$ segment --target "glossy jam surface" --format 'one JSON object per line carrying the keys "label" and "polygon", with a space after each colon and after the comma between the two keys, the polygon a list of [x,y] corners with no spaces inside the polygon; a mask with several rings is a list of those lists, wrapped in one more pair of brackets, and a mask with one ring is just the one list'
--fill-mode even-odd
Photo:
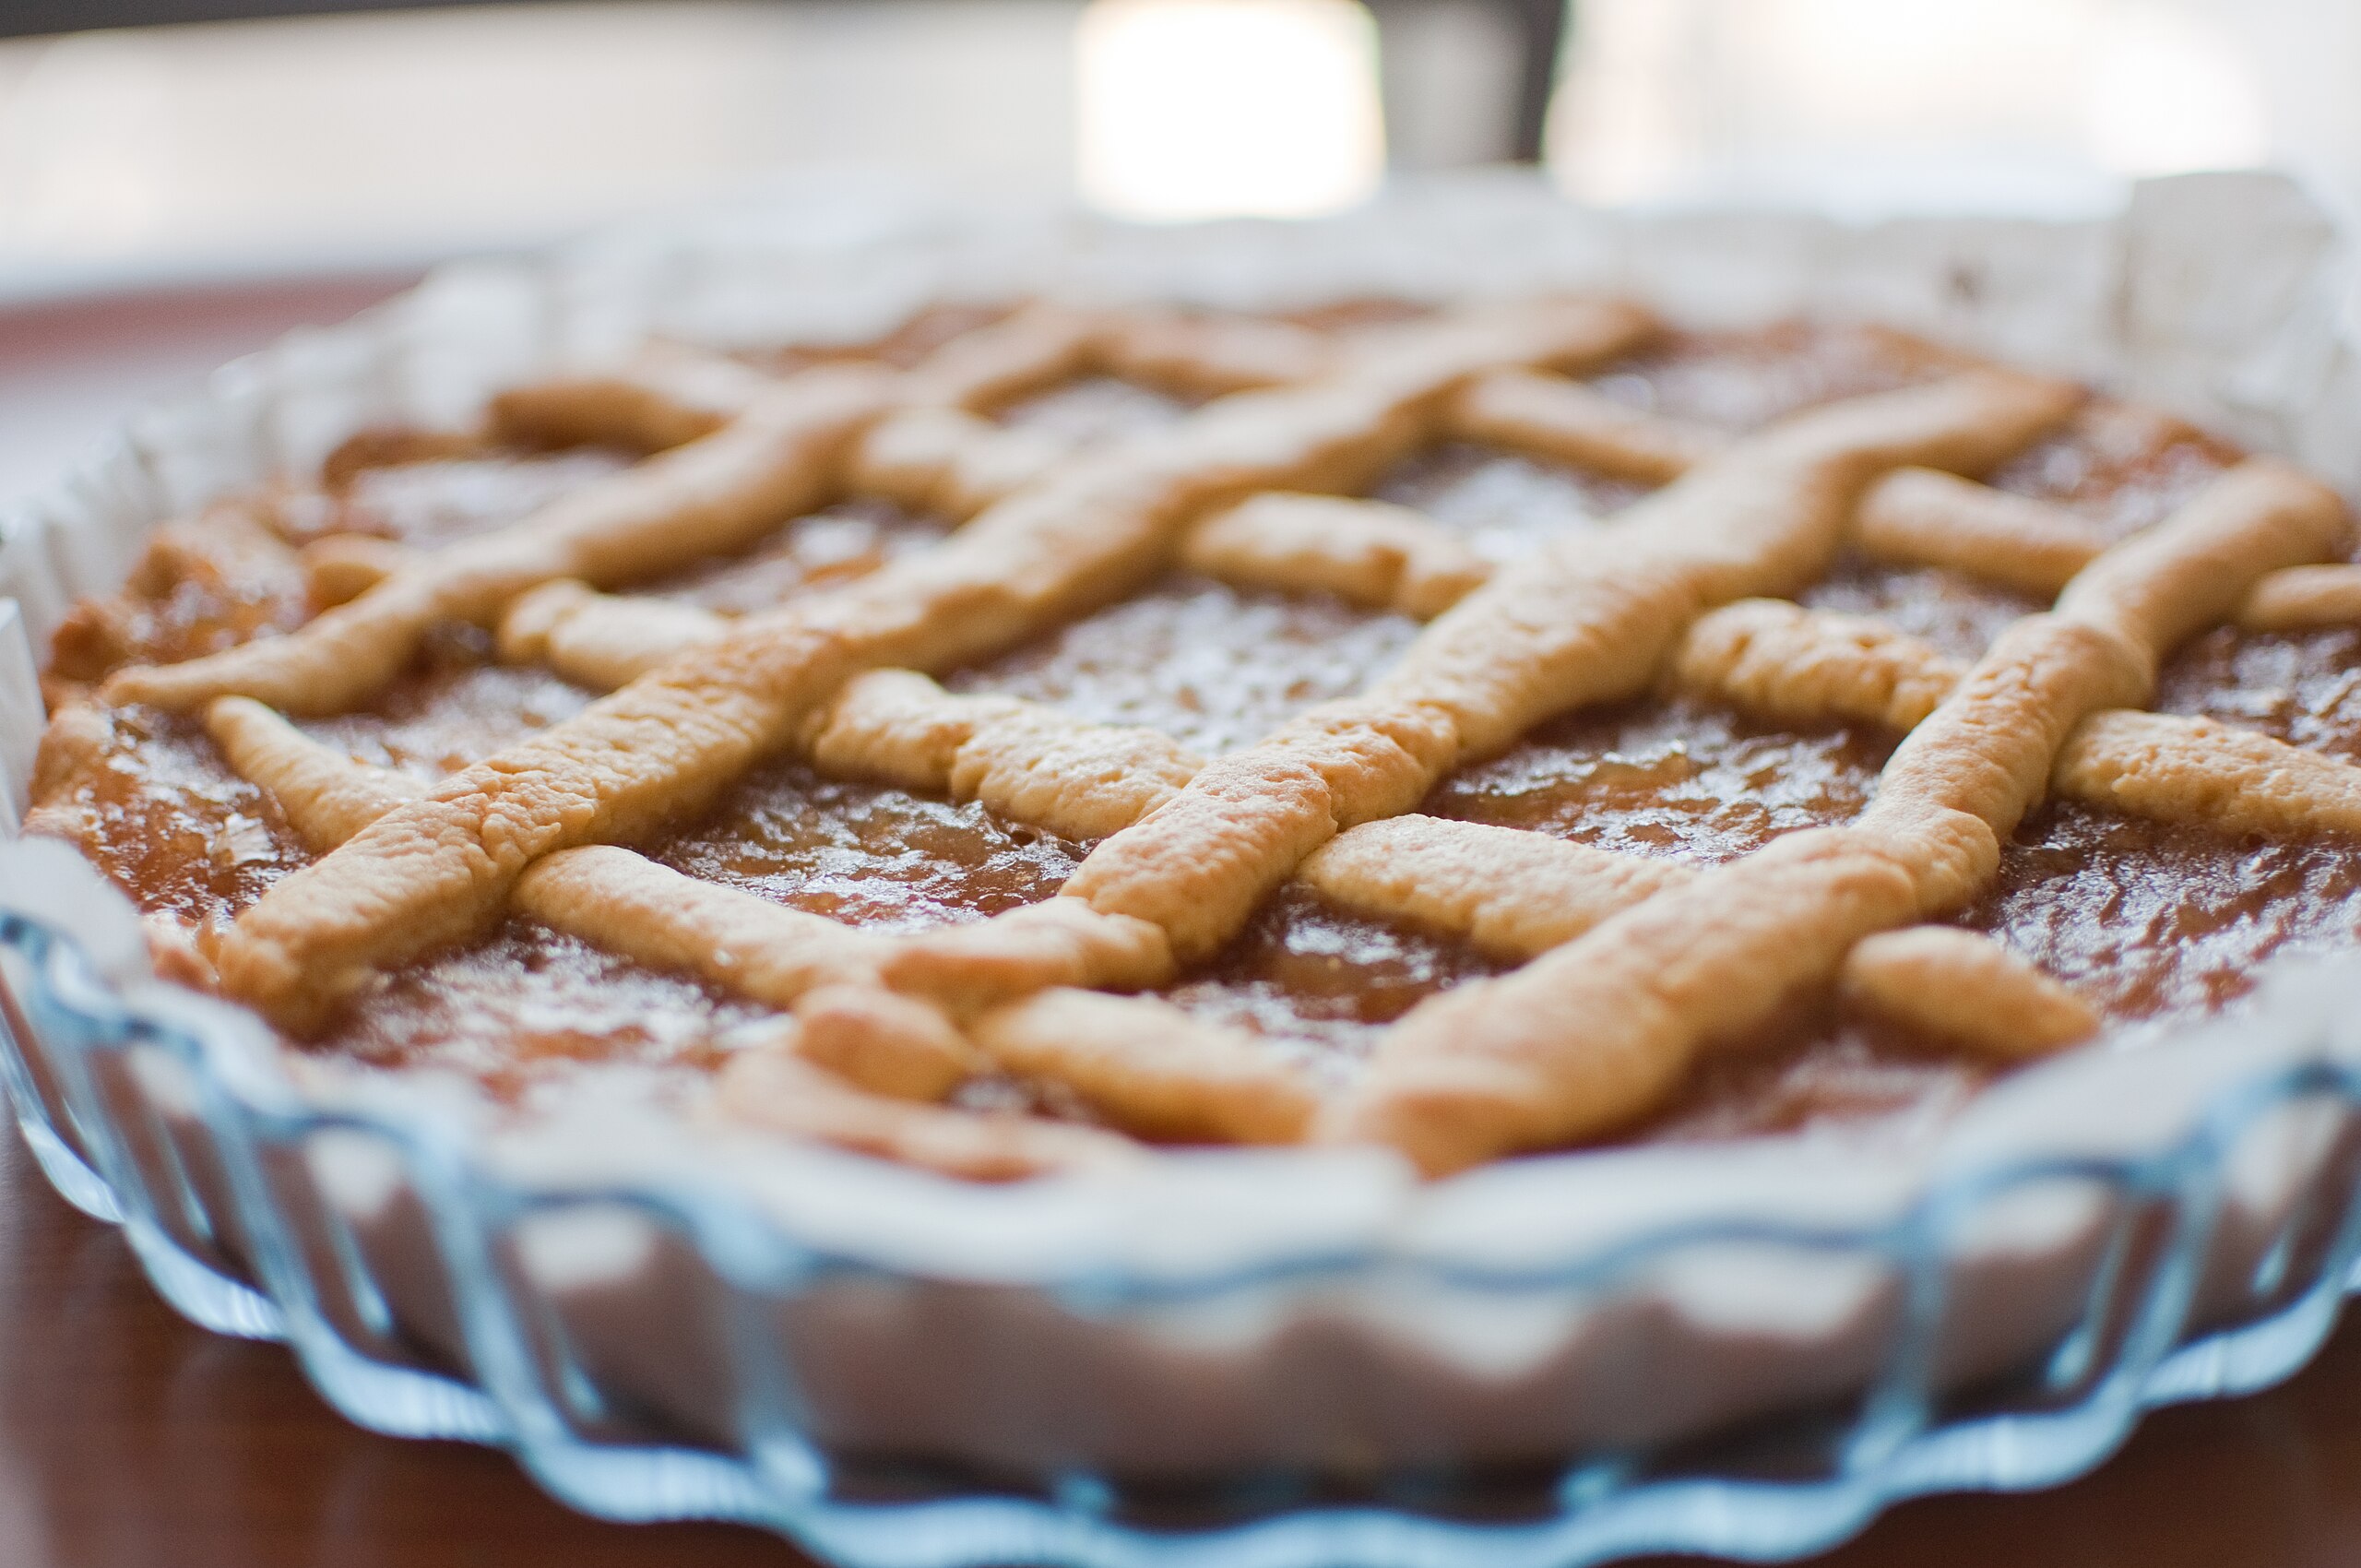
{"label": "glossy jam surface", "polygon": [[437,637],[418,670],[380,695],[368,707],[350,714],[303,720],[303,729],[314,737],[341,748],[358,760],[397,769],[429,783],[583,710],[593,695],[540,668],[504,666],[491,661],[488,637],[471,631]]}
{"label": "glossy jam surface", "polygon": [[1089,376],[1021,399],[999,410],[999,422],[1008,426],[1037,431],[1077,445],[1116,438],[1168,424],[1193,406],[1184,399],[1109,376]]}
{"label": "glossy jam surface", "polygon": [[1386,478],[1374,492],[1376,498],[1410,507],[1462,535],[1476,552],[1495,564],[1508,564],[1572,530],[1598,525],[1644,495],[1648,487],[1455,442],[1413,457]]}
{"label": "glossy jam surface", "polygon": [[1368,612],[1324,596],[1292,596],[1240,588],[1195,576],[1177,576],[994,661],[954,674],[946,683],[953,690],[991,692],[1051,704],[1086,720],[1157,728],[1207,755],[1248,744],[1310,706],[1354,694],[1401,654],[1419,630],[1408,617]]}
{"label": "glossy jam surface", "polygon": [[160,912],[196,928],[224,922],[310,858],[267,793],[230,771],[201,728],[190,719],[147,708],[113,712],[80,738],[90,753],[69,783],[37,794],[46,810],[69,815],[74,835],[85,853],[145,910]]}
{"label": "glossy jam surface", "polygon": [[352,532],[381,537],[421,548],[433,548],[481,534],[513,522],[599,478],[623,470],[632,460],[627,455],[597,450],[542,453],[498,451],[361,469],[340,488],[329,493],[293,493],[279,501],[280,527],[298,538]]}
{"label": "glossy jam surface", "polygon": [[586,1065],[629,1072],[657,1096],[678,1091],[685,1075],[708,1071],[723,1061],[733,1039],[761,1028],[767,1010],[736,1000],[694,978],[660,971],[606,953],[527,919],[511,917],[482,941],[445,950],[386,978],[341,1015],[337,1027],[311,1048],[340,1054],[369,1066],[457,1073],[478,1081],[504,1099],[528,1103],[537,1089],[561,1088]]}
{"label": "glossy jam surface", "polygon": [[1607,849],[1712,864],[1750,853],[1783,832],[1850,820],[1868,802],[1892,740],[1872,730],[1835,727],[1800,731],[1761,725],[1727,709],[1679,697],[1572,715],[1540,727],[1502,755],[1460,771],[1430,794],[1424,808],[1429,814],[1536,831]]}
{"label": "glossy jam surface", "polygon": [[[2272,954],[2355,940],[2361,863],[2339,846],[2242,841],[2054,803],[2032,814],[2005,848],[1999,878],[1961,922],[1997,934],[2121,1022],[2174,1017],[2234,1000]],[[1657,695],[1560,717],[1441,782],[1422,811],[1704,865],[1747,854],[1781,834],[1856,817],[1898,738],[1870,726],[1777,727],[1696,699]],[[1252,742],[1310,707],[1362,690],[1418,636],[1409,618],[1178,575],[944,682],[1051,704],[1085,719],[1159,728],[1206,756]],[[81,610],[60,636],[49,675],[63,698],[131,659],[178,659],[296,624],[310,612],[294,551],[308,537],[354,530],[428,548],[510,522],[619,465],[611,454],[469,451],[356,468],[330,488],[281,488],[231,522],[168,529],[125,596]],[[765,1026],[765,1014],[689,978],[647,969],[514,918],[483,939],[433,956],[380,983],[322,1045],[370,1064],[456,1070],[521,1099],[591,1063],[676,1085]],[[895,932],[971,921],[1054,895],[1088,849],[962,804],[771,761],[638,847],[676,870],[843,921]],[[91,857],[148,909],[215,930],[309,857],[263,793],[229,772],[195,722],[136,709],[113,716],[61,806]],[[1349,1078],[1383,1028],[1428,995],[1498,968],[1456,942],[1346,913],[1296,884],[1275,892],[1229,946],[1165,992],[1199,1016],[1250,1029],[1329,1083]],[[1906,1138],[1954,1111],[1990,1075],[1987,1065],[1828,1008],[1798,1014],[1708,1058],[1675,1103],[1634,1136],[1689,1140],[1819,1128]],[[1949,370],[1949,357],[1877,330],[1783,328],[1742,337],[1676,337],[1603,372],[1593,384],[1630,405],[1740,431],[1819,401],[1908,384]],[[414,670],[361,713],[305,721],[308,731],[360,758],[433,780],[579,712],[593,695],[540,670],[501,667],[480,630],[438,631]],[[2361,630],[2268,636],[2219,630],[2195,640],[2165,670],[2156,706],[2220,719],[2361,760]],[[1373,493],[1421,511],[1501,564],[1577,531],[1608,527],[1646,488],[1465,445],[1446,445],[1407,459]],[[2162,517],[2236,454],[2163,417],[2101,402],[1990,477],[2000,486],[2075,507],[2118,536]],[[943,536],[939,521],[859,499],[786,523],[738,557],[693,563],[640,588],[738,615],[849,580]],[[1807,605],[1873,616],[1970,660],[2035,602],[1942,571],[1895,568],[1847,556],[1800,597]],[[1018,399],[995,417],[1076,441],[1102,441],[1181,416],[1187,401],[1100,378]],[[967,1100],[1073,1110],[1039,1089],[985,1080]],[[970,320],[916,323],[892,349],[904,363]]]}
{"label": "glossy jam surface", "polygon": [[674,573],[635,587],[635,591],[689,603],[724,614],[740,615],[768,609],[798,595],[843,584],[867,575],[896,556],[939,542],[945,531],[943,524],[883,501],[853,499],[784,524],[739,555],[695,562]]}
{"label": "glossy jam surface", "polygon": [[306,584],[291,548],[261,519],[261,508],[229,505],[157,529],[124,593],[74,605],[53,636],[44,680],[53,711],[118,666],[134,661],[173,662],[208,654],[301,624],[311,612]]}
{"label": "glossy jam surface", "polygon": [[759,894],[781,903],[854,924],[903,931],[975,921],[1052,896],[1081,861],[1082,849],[1050,835],[998,819],[980,806],[924,798],[890,787],[825,779],[801,765],[787,763],[762,767],[734,787],[704,819],[647,847],[655,858],[694,876]]}
{"label": "glossy jam surface", "polygon": [[1833,399],[1891,390],[1940,376],[1965,362],[1938,348],[1885,329],[1863,326],[1785,324],[1748,333],[1671,333],[1586,378],[1597,391],[1636,409],[1735,432],[1752,430],[1787,413]]}
{"label": "glossy jam surface", "polygon": [[1498,972],[1500,968],[1462,944],[1343,910],[1302,885],[1282,886],[1220,956],[1163,993],[1199,1017],[1263,1034],[1326,1080],[1343,1079],[1373,1045],[1377,1033],[1426,997],[1467,979]]}

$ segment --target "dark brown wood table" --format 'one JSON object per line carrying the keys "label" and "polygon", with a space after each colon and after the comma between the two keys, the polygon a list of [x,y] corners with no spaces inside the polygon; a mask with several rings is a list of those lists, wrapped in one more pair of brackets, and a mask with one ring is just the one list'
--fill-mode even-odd
{"label": "dark brown wood table", "polygon": [[[214,1337],[184,1323],[152,1294],[118,1234],[75,1213],[48,1189],[14,1133],[0,1127],[0,1568],[722,1568],[805,1562],[781,1541],[751,1529],[720,1526],[615,1526],[575,1515],[540,1493],[504,1454],[465,1445],[386,1440],[349,1426],[311,1392],[284,1348]],[[2248,1400],[2159,1413],[2111,1465],[2075,1485],[2038,1495],[1925,1500],[1902,1506],[1817,1568],[2313,1568],[2361,1564],[2361,1322],[2353,1323],[2289,1385]],[[63,386],[103,417],[161,385],[191,375],[299,322],[338,319],[398,284],[382,276],[179,292],[0,313],[0,410],[55,417]],[[0,445],[0,490],[37,480],[26,448]]]}

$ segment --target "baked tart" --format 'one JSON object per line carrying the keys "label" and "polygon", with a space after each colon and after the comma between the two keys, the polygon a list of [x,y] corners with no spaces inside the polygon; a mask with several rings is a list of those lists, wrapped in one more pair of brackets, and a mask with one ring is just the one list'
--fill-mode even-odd
{"label": "baked tart", "polygon": [[1610,296],[1540,296],[1439,307],[1376,299],[1288,316],[1027,303],[928,311],[869,344],[722,353],[659,340],[632,358],[510,386],[466,427],[371,429],[298,473],[159,527],[122,592],[80,601],[51,639],[30,831],[70,841],[144,912],[159,972],[254,1010],[293,1049],[385,1071],[457,1070],[522,1113],[589,1077],[619,1075],[682,1111],[986,1181],[1140,1159],[1167,1146],[1348,1145],[1395,1150],[1429,1176],[1575,1145],[1786,1133],[1915,1138],[2020,1063],[2229,1005],[2272,953],[2353,943],[2361,816],[2361,584],[2343,502],[2323,481],[2148,408],[1876,328],[1819,324],[1697,332]]}

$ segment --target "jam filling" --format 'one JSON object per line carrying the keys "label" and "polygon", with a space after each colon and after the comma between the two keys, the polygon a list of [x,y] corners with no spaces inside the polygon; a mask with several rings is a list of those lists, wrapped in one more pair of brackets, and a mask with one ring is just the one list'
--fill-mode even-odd
{"label": "jam filling", "polygon": [[1394,660],[1418,635],[1418,624],[1405,616],[1367,612],[1325,596],[1294,596],[1234,588],[1198,576],[1175,575],[1133,597],[992,661],[955,673],[944,683],[956,692],[989,692],[1042,702],[1091,722],[1147,726],[1163,731],[1206,756],[1251,743],[1306,707],[1352,695]]}
{"label": "jam filling", "polygon": [[1635,409],[1736,433],[1754,429],[1789,412],[1836,399],[1886,391],[1940,377],[1971,362],[1930,344],[1877,327],[1788,323],[1745,333],[1670,332],[1586,378],[1595,390]]}
{"label": "jam filling", "polygon": [[474,1079],[501,1099],[529,1107],[538,1094],[562,1088],[587,1066],[628,1073],[656,1097],[672,1096],[721,1063],[736,1039],[758,1038],[769,1013],[691,977],[659,970],[612,955],[522,917],[510,917],[484,940],[439,952],[383,980],[341,1014],[333,1030],[309,1047],[376,1068],[453,1072]]}
{"label": "jam filling", "polygon": [[850,923],[887,930],[914,930],[980,920],[1052,896],[1080,863],[1085,849],[1026,826],[1003,821],[975,803],[955,804],[889,787],[826,779],[800,764],[776,763],[758,769],[728,792],[706,817],[645,847],[652,857],[693,876],[752,892],[789,906]]}
{"label": "jam filling", "polygon": [[1194,406],[1185,399],[1110,376],[1088,376],[1019,400],[999,410],[999,422],[1009,427],[1037,431],[1075,445],[1114,439],[1169,424]]}
{"label": "jam filling", "polygon": [[869,574],[896,556],[940,542],[946,530],[943,523],[882,500],[850,500],[789,522],[739,555],[694,561],[670,574],[634,587],[633,591],[688,603],[726,615],[742,615],[769,609],[793,597],[849,582]]}
{"label": "jam filling", "polygon": [[429,550],[501,528],[600,478],[621,471],[634,460],[630,456],[594,448],[546,453],[499,450],[359,469],[342,485],[317,492],[291,492],[278,501],[276,520],[282,532],[297,539],[354,532]]}
{"label": "jam filling", "polygon": [[[2336,845],[2245,841],[2053,802],[2019,827],[1994,884],[1959,922],[1995,934],[2123,1023],[2186,1016],[2236,999],[2273,953],[2352,940],[2361,867]],[[1869,726],[1780,727],[1686,696],[1659,696],[1563,716],[1441,782],[1421,810],[1702,865],[1747,854],[1781,834],[1857,816],[1898,737]],[[164,530],[124,596],[80,607],[56,639],[49,682],[65,697],[132,659],[176,659],[295,625],[310,612],[292,547],[310,536],[359,532],[429,548],[508,523],[623,462],[612,454],[467,451],[374,464],[350,457],[333,486],[289,488]],[[1021,648],[945,677],[948,687],[1049,702],[1083,719],[1158,728],[1207,756],[1248,743],[1310,707],[1362,690],[1418,635],[1407,617],[1176,574]],[[453,1069],[520,1100],[594,1063],[673,1085],[709,1068],[768,1016],[694,979],[644,968],[519,918],[386,979],[319,1045],[371,1065]],[[1054,895],[1088,849],[969,805],[820,775],[787,758],[760,766],[702,814],[637,846],[676,870],[847,922],[897,932],[977,920]],[[215,931],[309,856],[265,794],[230,773],[195,721],[135,708],[107,717],[70,804],[87,853],[147,909]],[[1348,1078],[1381,1030],[1428,995],[1499,968],[1455,941],[1347,913],[1289,884],[1213,959],[1164,992],[1199,1016],[1252,1030],[1328,1082]],[[1634,1136],[1685,1140],[1836,1125],[1906,1136],[1952,1112],[1992,1073],[1989,1065],[1825,1005],[1708,1058],[1677,1101]],[[1741,432],[1802,406],[1921,381],[1956,367],[1951,355],[1876,329],[1783,327],[1744,335],[1675,335],[1594,377],[1597,389],[1631,406]],[[433,780],[579,711],[593,695],[543,671],[499,666],[483,632],[451,627],[369,709],[304,726],[356,757]],[[2259,636],[2223,628],[2194,640],[2165,671],[2157,703],[2361,760],[2361,630]],[[1989,477],[1998,486],[2075,507],[2118,537],[2161,518],[2237,454],[2166,417],[2102,401]],[[1409,458],[1372,493],[1415,508],[1501,563],[1612,518],[1645,487],[1455,443]],[[789,522],[739,557],[694,563],[639,589],[741,615],[848,580],[943,537],[941,522],[859,499]],[[1878,618],[1968,660],[2036,602],[1963,576],[1844,558],[1800,602]],[[1105,441],[1179,417],[1185,400],[1096,377],[1018,400],[996,417],[1078,443]],[[896,335],[884,357],[908,363],[979,318],[936,312]],[[1036,1090],[984,1082],[966,1100],[1066,1109]]]}
{"label": "jam filling", "polygon": [[310,858],[269,794],[230,771],[200,726],[190,719],[139,707],[108,714],[87,742],[96,754],[67,790],[45,796],[44,804],[72,813],[80,849],[145,911],[161,914],[192,928],[219,927]]}

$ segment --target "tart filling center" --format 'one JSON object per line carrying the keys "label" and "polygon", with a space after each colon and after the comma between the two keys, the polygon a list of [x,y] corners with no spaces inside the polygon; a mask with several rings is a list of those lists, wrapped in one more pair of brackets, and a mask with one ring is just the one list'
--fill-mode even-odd
{"label": "tart filling center", "polygon": [[165,526],[122,595],[80,605],[55,638],[33,827],[71,838],[148,913],[163,972],[255,1006],[293,1039],[384,1068],[454,1067],[521,1101],[594,1071],[631,1073],[695,1111],[983,1178],[1134,1157],[1141,1142],[1378,1141],[1433,1171],[1585,1141],[1824,1128],[1906,1136],[2012,1064],[2118,1026],[2222,1007],[2281,949],[2351,941],[2361,800],[2361,582],[2331,492],[2168,419],[1880,332],[1825,327],[1680,335],[1619,303],[1560,302],[1424,316],[1375,308],[1295,321],[1026,308],[999,319],[930,316],[867,353],[723,359],[665,347],[631,366],[512,390],[473,432],[371,432],[323,469]]}

